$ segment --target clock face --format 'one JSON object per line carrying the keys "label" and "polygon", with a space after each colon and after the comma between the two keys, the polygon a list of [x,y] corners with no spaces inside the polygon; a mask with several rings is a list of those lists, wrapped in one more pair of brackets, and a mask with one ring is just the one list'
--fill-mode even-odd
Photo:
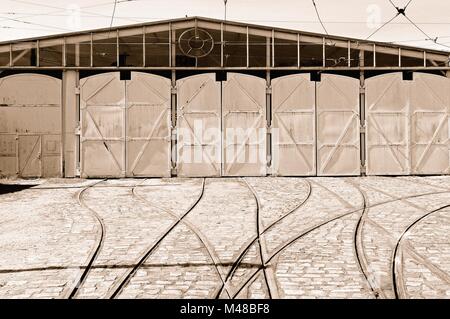
{"label": "clock face", "polygon": [[205,30],[197,28],[192,28],[185,31],[180,35],[179,40],[179,47],[183,54],[190,57],[197,58],[203,57],[208,55],[213,50],[214,46],[214,41],[211,35]]}

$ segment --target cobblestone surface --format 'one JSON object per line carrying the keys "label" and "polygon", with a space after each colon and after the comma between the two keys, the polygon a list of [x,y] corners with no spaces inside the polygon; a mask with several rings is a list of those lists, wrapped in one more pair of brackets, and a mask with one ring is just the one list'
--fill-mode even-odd
{"label": "cobblestone surface", "polygon": [[[27,180],[0,180],[0,184],[16,184],[33,186],[16,192],[0,195],[0,298],[97,298],[294,298],[450,298],[450,207],[450,176],[428,177],[306,178],[269,177],[265,178],[174,179],[153,179],[92,180],[70,179]],[[84,272],[86,276],[78,289],[74,290]],[[103,237],[101,225],[97,218],[104,224]],[[93,254],[100,243],[98,254]],[[93,266],[85,269],[91,260]]]}

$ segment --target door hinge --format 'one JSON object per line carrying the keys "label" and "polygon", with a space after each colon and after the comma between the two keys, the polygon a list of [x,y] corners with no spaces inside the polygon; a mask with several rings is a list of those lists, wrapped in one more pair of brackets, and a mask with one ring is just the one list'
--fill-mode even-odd
{"label": "door hinge", "polygon": [[75,89],[75,93],[76,95],[80,95],[81,90],[79,86],[76,86]]}

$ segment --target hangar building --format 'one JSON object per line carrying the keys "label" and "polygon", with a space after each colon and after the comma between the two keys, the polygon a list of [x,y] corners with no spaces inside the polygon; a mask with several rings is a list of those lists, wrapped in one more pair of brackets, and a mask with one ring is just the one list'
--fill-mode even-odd
{"label": "hangar building", "polygon": [[151,177],[184,176],[331,176],[448,174],[450,170],[448,117],[450,109],[449,53],[412,47],[197,17],[179,19],[6,42],[0,43],[0,175],[26,177]]}

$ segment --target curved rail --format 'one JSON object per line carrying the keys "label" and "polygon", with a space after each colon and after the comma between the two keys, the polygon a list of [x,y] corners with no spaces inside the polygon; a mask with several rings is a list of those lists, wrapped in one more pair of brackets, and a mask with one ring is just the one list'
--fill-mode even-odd
{"label": "curved rail", "polygon": [[[303,181],[307,186],[308,189],[306,197],[287,213],[282,216],[274,221],[261,231],[260,235],[263,235],[267,231],[296,211],[307,202],[311,195],[312,189],[310,182],[304,179]],[[236,260],[232,265],[230,269],[225,278],[225,285],[230,280],[239,266],[242,260],[252,246],[258,239],[256,236],[246,244]],[[219,298],[221,293],[223,289],[221,289],[216,296],[216,299]],[[238,291],[242,290],[242,288]],[[236,296],[236,294],[233,295]]]}
{"label": "curved rail", "polygon": [[103,179],[84,188],[78,192],[77,198],[79,205],[90,211],[94,218],[100,226],[100,233],[88,259],[89,260],[83,272],[78,280],[76,284],[72,289],[68,297],[70,299],[75,298],[77,294],[79,289],[83,284],[87,276],[91,269],[94,262],[98,256],[101,249],[103,245],[105,233],[105,226],[103,220],[98,213],[87,205],[83,200],[84,193],[89,189],[107,180]]}
{"label": "curved rail", "polygon": [[157,241],[148,249],[133,267],[115,287],[111,293],[109,293],[109,298],[113,299],[117,297],[125,286],[127,285],[129,281],[134,275],[141,265],[149,258],[159,245],[171,232],[177,225],[183,221],[183,220],[201,200],[203,196],[205,187],[205,178],[203,178],[201,191],[198,197],[195,202],[191,205],[185,213],[175,221],[163,235],[159,237]]}

